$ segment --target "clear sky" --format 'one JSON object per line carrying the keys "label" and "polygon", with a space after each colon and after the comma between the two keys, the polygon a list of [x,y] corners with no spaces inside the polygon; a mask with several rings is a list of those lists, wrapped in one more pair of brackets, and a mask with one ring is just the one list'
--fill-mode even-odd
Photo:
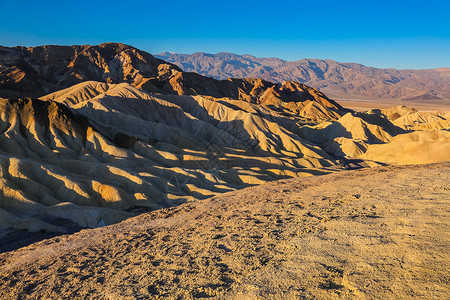
{"label": "clear sky", "polygon": [[48,44],[70,45],[75,44],[98,44],[104,42],[122,42],[152,53],[167,51],[182,53],[204,52],[215,53],[224,51],[261,57],[277,57],[288,60],[296,60],[304,58],[327,58],[343,62],[357,62],[368,66],[419,69],[425,68],[450,67],[450,0],[404,1],[386,0],[370,1],[347,1],[343,0],[327,1],[234,1],[201,1],[193,0],[177,1],[137,1],[133,0],[117,1],[44,1],[0,0],[1,13],[0,22],[0,46],[34,46]]}

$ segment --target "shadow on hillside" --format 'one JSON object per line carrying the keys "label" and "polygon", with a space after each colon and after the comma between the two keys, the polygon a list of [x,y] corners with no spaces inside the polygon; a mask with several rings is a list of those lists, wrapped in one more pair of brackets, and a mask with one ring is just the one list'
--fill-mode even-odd
{"label": "shadow on hillside", "polygon": [[59,218],[49,217],[52,221],[46,220],[46,222],[51,223],[55,225],[61,226],[66,228],[66,232],[62,233],[56,232],[47,232],[43,231],[39,232],[30,232],[21,230],[11,229],[4,229],[0,228],[0,253],[8,252],[22,248],[41,241],[63,235],[69,234],[73,234],[85,228],[77,225],[69,220]]}

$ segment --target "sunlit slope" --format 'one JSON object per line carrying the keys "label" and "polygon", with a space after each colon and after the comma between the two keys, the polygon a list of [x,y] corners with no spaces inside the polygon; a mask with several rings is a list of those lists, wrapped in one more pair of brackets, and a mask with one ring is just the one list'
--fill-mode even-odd
{"label": "sunlit slope", "polygon": [[440,112],[419,112],[414,109],[401,106],[383,110],[373,110],[365,112],[349,113],[335,121],[328,121],[315,125],[300,126],[300,136],[319,145],[331,155],[344,158],[362,159],[368,162],[395,164],[418,164],[438,162],[450,160],[449,141],[450,131],[450,117],[448,113]]}
{"label": "sunlit slope", "polygon": [[378,144],[370,145],[366,152],[358,158],[389,164],[420,164],[440,162],[450,160],[450,131],[442,130],[433,130],[431,131],[417,131],[396,136],[388,144]]}

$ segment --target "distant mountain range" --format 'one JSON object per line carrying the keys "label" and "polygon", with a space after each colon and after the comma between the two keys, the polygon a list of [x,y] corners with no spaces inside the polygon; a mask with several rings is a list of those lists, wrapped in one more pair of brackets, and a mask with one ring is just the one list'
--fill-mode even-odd
{"label": "distant mountain range", "polygon": [[215,54],[210,54],[199,52],[192,54],[178,54],[170,52],[163,52],[154,56],[177,65],[185,71],[194,72],[219,79],[234,78],[260,78],[272,82],[297,81],[318,89],[333,98],[364,99],[380,99],[429,100],[450,99],[450,68],[444,68],[420,70],[403,70],[374,68],[355,63],[342,63],[327,59],[303,59],[296,61],[287,61],[277,58],[259,58],[249,55],[239,55],[223,52]]}

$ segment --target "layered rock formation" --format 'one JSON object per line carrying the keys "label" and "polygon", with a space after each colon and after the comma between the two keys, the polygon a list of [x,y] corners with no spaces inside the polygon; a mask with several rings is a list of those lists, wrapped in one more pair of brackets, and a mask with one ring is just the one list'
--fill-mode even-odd
{"label": "layered rock formation", "polygon": [[183,54],[166,52],[155,55],[156,57],[175,64],[186,71],[193,72],[219,79],[224,79],[232,77],[245,78],[260,78],[274,82],[295,81],[300,82],[321,90],[327,94],[343,98],[366,98],[370,99],[387,98],[419,100],[430,101],[442,99],[450,100],[450,68],[443,68],[424,70],[404,70],[373,68],[354,63],[342,63],[327,59],[323,60],[317,59],[303,59],[296,61],[286,61],[276,58],[259,58],[249,55],[239,55],[228,53],[209,54],[205,53]]}
{"label": "layered rock formation", "polygon": [[225,192],[278,179],[329,173],[344,168],[342,159],[365,159],[366,163],[376,165],[382,163],[422,163],[449,160],[449,147],[448,116],[443,114],[425,114],[401,107],[384,111],[377,110],[364,113],[348,113],[341,117],[329,118],[333,112],[320,103],[311,101],[299,111],[281,106],[250,103],[242,100],[222,99],[201,96],[153,95],[125,83],[111,84],[96,82],[85,82],[38,99],[2,100],[0,129],[1,173],[1,200],[2,226],[35,230],[62,231],[66,230],[45,221],[54,218],[66,219],[84,227],[96,227],[114,223],[132,216],[137,209],[149,210],[177,205],[184,202],[206,198]]}

